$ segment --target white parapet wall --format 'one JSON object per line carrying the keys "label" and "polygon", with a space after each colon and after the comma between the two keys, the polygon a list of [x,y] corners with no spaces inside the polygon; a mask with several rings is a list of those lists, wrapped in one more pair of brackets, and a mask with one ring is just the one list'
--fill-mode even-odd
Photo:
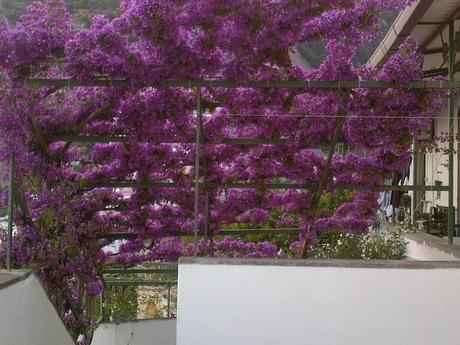
{"label": "white parapet wall", "polygon": [[156,319],[154,320],[141,320],[134,322],[127,322],[118,324],[112,323],[104,323],[99,325],[95,332],[92,343],[91,345],[176,345],[176,319]]}
{"label": "white parapet wall", "polygon": [[286,260],[228,259],[182,258],[179,265],[177,345],[416,345],[458,345],[460,337],[460,262],[378,261],[308,261]]}
{"label": "white parapet wall", "polygon": [[0,345],[75,345],[75,343],[48,297],[38,278],[33,273],[26,271],[0,271]]}
{"label": "white parapet wall", "polygon": [[406,256],[412,260],[427,261],[460,261],[460,246],[457,238],[455,240],[453,245],[448,244],[448,239],[436,237],[425,233],[406,233],[407,249]]}

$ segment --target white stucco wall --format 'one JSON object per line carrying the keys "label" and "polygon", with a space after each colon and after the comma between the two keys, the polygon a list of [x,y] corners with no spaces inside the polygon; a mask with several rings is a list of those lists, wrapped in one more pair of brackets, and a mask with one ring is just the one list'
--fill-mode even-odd
{"label": "white stucco wall", "polygon": [[11,285],[0,290],[0,345],[75,345],[72,339],[51,303],[37,278],[33,275],[29,275],[26,279]]}
{"label": "white stucco wall", "polygon": [[92,345],[176,345],[176,319],[166,319],[164,320],[140,320],[136,322],[129,322],[118,324],[109,323],[99,325],[95,332],[92,343]]}
{"label": "white stucco wall", "polygon": [[[179,289],[178,304],[177,345],[233,345],[237,344],[266,345],[429,345],[437,344],[452,345],[459,343],[460,331],[457,324],[460,314],[460,264],[450,263],[458,268],[425,269],[326,267],[298,267],[241,263],[237,265],[221,263],[204,264],[190,263],[191,259],[186,259],[179,267]],[[407,265],[418,265],[418,262],[405,261]]]}

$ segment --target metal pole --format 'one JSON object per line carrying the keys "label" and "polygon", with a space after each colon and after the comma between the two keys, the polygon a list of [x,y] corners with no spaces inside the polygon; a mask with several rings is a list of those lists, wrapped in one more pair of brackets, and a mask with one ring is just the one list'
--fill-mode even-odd
{"label": "metal pole", "polygon": [[[448,242],[452,245],[455,223],[455,219],[453,201],[454,197],[453,193],[454,189],[454,140],[453,135],[454,137],[454,95],[453,90],[448,90],[448,95],[449,139],[448,173],[449,180],[448,203]],[[449,23],[449,46],[448,67],[449,81],[453,81],[455,72],[455,55],[456,55],[454,43],[455,39],[454,34],[454,20],[451,19]]]}
{"label": "metal pole", "polygon": [[167,316],[169,319],[171,315],[170,313],[171,297],[171,285],[168,284],[168,288],[167,305]]}
{"label": "metal pole", "polygon": [[13,213],[14,191],[14,179],[15,163],[15,159],[14,152],[11,152],[9,159],[9,182],[8,189],[9,187],[8,209],[7,214],[8,218],[7,239],[7,271],[11,271],[12,250],[13,230]]}
{"label": "metal pole", "polygon": [[205,196],[205,214],[204,233],[204,244],[205,242],[204,256],[207,256],[208,254],[208,243],[209,223],[209,202],[210,196],[209,189],[206,189]]}
{"label": "metal pole", "polygon": [[[457,185],[457,211],[456,209],[457,222],[460,222],[460,182],[459,178],[458,171],[460,168],[460,140],[458,140],[460,128],[460,109],[458,109],[456,114],[457,118],[457,170],[457,179],[456,177]],[[460,236],[460,235],[457,228],[455,228],[455,236]]]}
{"label": "metal pole", "polygon": [[201,88],[197,87],[197,117],[196,121],[195,156],[195,194],[194,217],[194,256],[198,256],[198,246],[199,224],[199,196],[200,162],[200,150],[202,123],[201,93]]}
{"label": "metal pole", "polygon": [[103,305],[104,297],[103,299],[104,290],[102,290],[100,294],[100,319],[103,320]]}
{"label": "metal pole", "polygon": [[[418,184],[418,154],[419,153],[415,152],[416,148],[416,143],[415,140],[413,145],[414,151],[412,160],[413,170],[413,184],[416,185]],[[418,202],[418,193],[415,191],[412,192],[411,203],[411,223],[413,227],[415,224],[415,218],[416,210]]]}

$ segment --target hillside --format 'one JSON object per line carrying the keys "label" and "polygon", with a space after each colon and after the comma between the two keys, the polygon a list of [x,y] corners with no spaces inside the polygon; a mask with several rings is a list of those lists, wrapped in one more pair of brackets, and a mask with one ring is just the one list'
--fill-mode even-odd
{"label": "hillside", "polygon": [[[86,14],[91,13],[103,14],[110,18],[116,15],[120,0],[66,0],[67,7],[83,21],[86,16]],[[0,0],[0,9],[3,13],[3,15],[7,17],[9,21],[13,23],[17,21],[18,17],[23,13],[28,4],[32,3],[34,0]]]}
{"label": "hillside", "polygon": [[[398,13],[392,12],[386,12],[382,14],[380,19],[381,23],[381,31],[379,36],[373,41],[362,45],[358,51],[355,57],[355,64],[360,65],[366,63],[375,50],[394,21]],[[317,43],[306,43],[299,46],[298,49],[299,52],[308,64],[313,67],[317,67],[325,57],[326,53],[323,42],[319,42]]]}
{"label": "hillside", "polygon": [[[96,13],[105,15],[110,18],[114,17],[117,13],[120,0],[67,0],[66,3],[71,12],[75,14],[78,21],[83,25],[87,23],[88,15]],[[379,38],[373,42],[365,44],[361,47],[355,59],[356,64],[361,65],[367,61],[396,17],[397,13],[392,13],[388,12],[382,14],[381,20],[382,32]],[[325,56],[325,51],[323,43],[319,42],[314,44],[308,43],[299,46],[298,50],[305,65],[315,67],[319,65]],[[16,22],[18,18],[24,11],[27,5],[34,1],[32,0],[0,0],[0,10],[8,19],[12,23]]]}

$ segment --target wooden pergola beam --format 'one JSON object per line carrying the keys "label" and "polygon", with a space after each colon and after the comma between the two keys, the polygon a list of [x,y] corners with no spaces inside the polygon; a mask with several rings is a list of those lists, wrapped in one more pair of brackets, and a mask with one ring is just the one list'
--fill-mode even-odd
{"label": "wooden pergola beam", "polygon": [[[116,142],[125,143],[130,142],[130,138],[126,136],[116,135],[56,135],[52,136],[47,136],[45,139],[48,143],[61,141],[66,142],[91,143],[118,143]],[[251,146],[256,145],[276,145],[285,146],[296,141],[284,139],[260,138],[224,138],[215,140],[202,142],[205,144],[211,144],[218,145],[222,144],[243,145]],[[162,141],[144,141],[147,142],[157,144],[163,144],[167,143],[174,144],[194,144],[195,140],[188,140],[182,141],[177,140],[168,142]]]}
{"label": "wooden pergola beam", "polygon": [[[300,228],[273,228],[271,229],[229,229],[221,230],[212,234],[214,236],[233,236],[268,235],[277,235],[281,234],[286,235],[297,235],[303,230]],[[112,241],[121,240],[132,240],[138,237],[137,234],[129,232],[125,233],[119,232],[120,233],[101,234],[96,237],[99,239],[104,239]],[[176,236],[186,238],[193,237],[193,234],[178,233],[178,234],[165,235],[173,237]]]}
{"label": "wooden pergola beam", "polygon": [[[253,183],[249,182],[233,183],[226,183],[208,182],[206,183],[200,183],[200,188],[207,189],[232,189],[287,189],[310,190],[318,187],[311,184],[287,183]],[[126,181],[110,181],[94,183],[89,185],[90,189],[99,188],[149,188],[153,189],[170,188],[191,188],[191,185],[184,185],[173,182],[143,181]],[[363,191],[409,191],[413,190],[426,191],[447,191],[449,190],[448,186],[436,186],[392,185],[336,185],[332,187],[336,189]]]}
{"label": "wooden pergola beam", "polygon": [[[144,87],[161,88],[182,88],[193,89],[198,87],[207,88],[233,88],[296,89],[326,89],[335,90],[360,88],[379,89],[460,89],[460,81],[415,81],[403,84],[391,83],[380,81],[358,80],[348,81],[299,80],[277,81],[262,80],[248,81],[208,80],[166,80],[151,83],[147,83]],[[39,87],[50,87],[54,86],[63,87],[115,87],[130,88],[130,80],[99,79],[95,79],[91,81],[82,81],[74,79],[36,79],[28,79],[24,81],[25,85],[36,88]]]}

